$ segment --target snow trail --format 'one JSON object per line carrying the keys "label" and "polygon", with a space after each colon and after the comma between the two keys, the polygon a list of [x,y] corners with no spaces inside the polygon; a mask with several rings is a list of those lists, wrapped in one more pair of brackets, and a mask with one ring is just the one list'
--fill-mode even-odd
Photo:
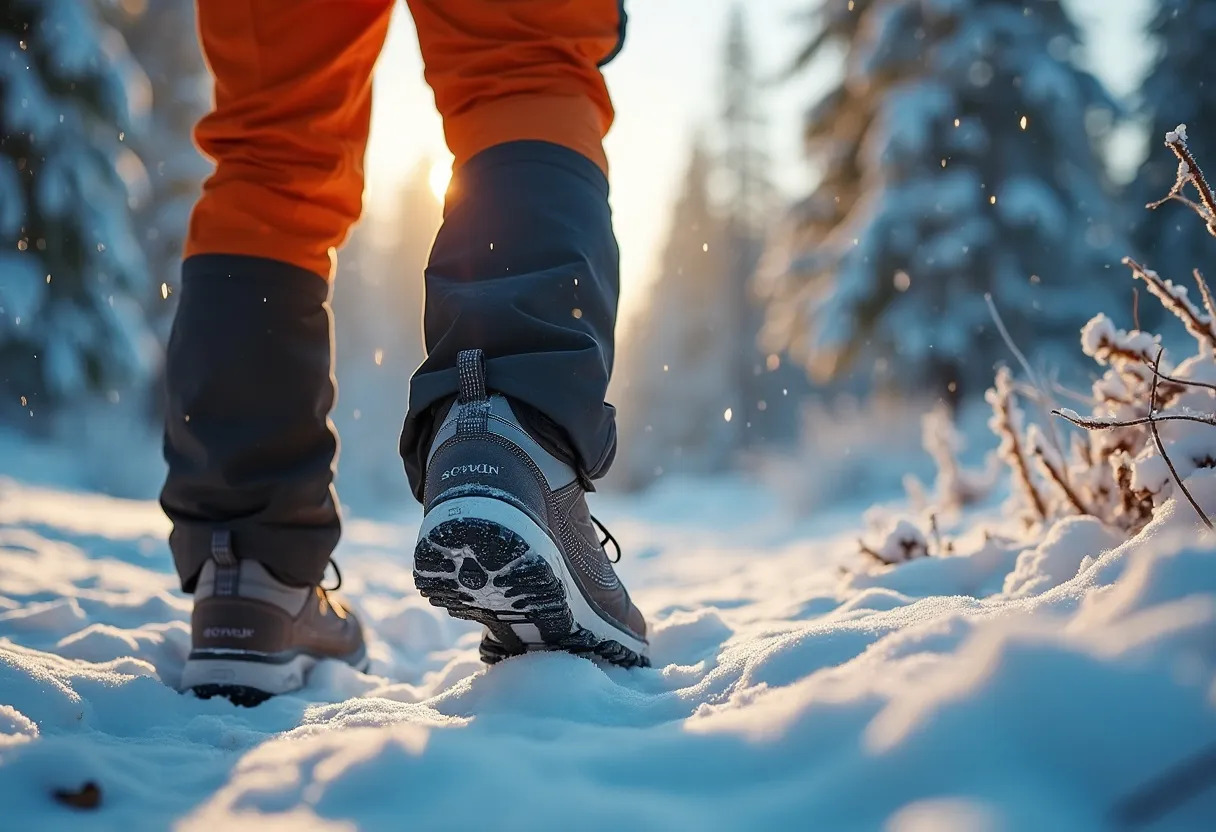
{"label": "snow trail", "polygon": [[[1142,534],[1122,546],[1086,520],[1067,523],[1040,545],[994,544],[969,557],[924,558],[873,574],[842,574],[841,566],[856,567],[856,518],[843,513],[795,523],[759,488],[734,481],[670,482],[642,498],[601,498],[595,506],[626,547],[622,575],[652,622],[654,669],[627,671],[560,654],[526,656],[487,670],[476,660],[477,630],[427,605],[412,588],[410,553],[419,515],[406,512],[398,522],[350,521],[341,550],[345,594],[365,617],[374,665],[367,676],[335,663],[320,664],[305,690],[247,710],[174,691],[189,644],[189,601],[178,592],[164,541],[167,524],[156,505],[0,481],[0,802],[13,828],[346,829],[548,829],[1105,829],[1117,827],[1116,805],[1153,777],[1216,743],[1216,543],[1200,536],[1191,507],[1168,502]],[[1216,787],[1156,818],[1152,829],[1196,829],[1216,815]],[[63,807],[51,792],[79,790],[89,780],[101,787],[102,805],[93,811]],[[1190,480],[1197,499],[1216,507],[1216,478],[1203,471]]]}

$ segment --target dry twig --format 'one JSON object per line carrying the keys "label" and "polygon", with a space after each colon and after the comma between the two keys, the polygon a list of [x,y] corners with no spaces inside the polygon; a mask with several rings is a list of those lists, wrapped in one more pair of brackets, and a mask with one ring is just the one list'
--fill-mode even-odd
{"label": "dry twig", "polygon": [[1198,286],[1206,309],[1210,319],[1216,321],[1216,300],[1214,300],[1211,292],[1207,283],[1199,269],[1196,267],[1193,271],[1194,278]]}
{"label": "dry twig", "polygon": [[1149,368],[1159,380],[1165,381],[1177,385],[1182,388],[1189,387],[1204,388],[1216,391],[1216,385],[1207,383],[1174,377],[1160,372],[1153,363]]}
{"label": "dry twig", "polygon": [[1063,473],[1063,466],[1053,465],[1041,447],[1036,447],[1032,451],[1042,470],[1046,473],[1047,477],[1065,497],[1073,508],[1079,515],[1086,516],[1094,514],[1084,504],[1078,495],[1070,485]]}
{"label": "dry twig", "polygon": [[1089,419],[1082,417],[1074,411],[1063,409],[1053,410],[1053,415],[1058,416],[1081,428],[1098,431],[1132,427],[1148,424],[1152,422],[1186,421],[1216,426],[1216,415],[1169,414],[1148,416],[1125,420],[1109,420],[1097,418]]}
{"label": "dry twig", "polygon": [[997,376],[995,387],[990,391],[995,423],[994,428],[1001,440],[1001,452],[1012,469],[1018,483],[1023,491],[1029,498],[1038,520],[1045,521],[1048,516],[1047,507],[1034,482],[1023,450],[1018,427],[1014,422],[1014,414],[1016,406],[1009,368],[1002,367]]}
{"label": "dry twig", "polygon": [[1112,810],[1111,819],[1122,828],[1134,828],[1150,824],[1162,818],[1175,808],[1216,784],[1216,745],[1208,745],[1120,799]]}
{"label": "dry twig", "polygon": [[875,550],[865,544],[864,540],[858,539],[859,552],[864,555],[869,556],[882,565],[890,566],[894,565]]}
{"label": "dry twig", "polygon": [[1130,268],[1134,276],[1144,281],[1147,287],[1162,303],[1167,309],[1181,319],[1189,332],[1195,337],[1205,342],[1216,350],[1216,331],[1213,327],[1213,320],[1201,314],[1197,308],[1187,299],[1178,297],[1157,273],[1129,257],[1125,257],[1122,262]]}
{"label": "dry twig", "polygon": [[[1026,358],[1008,331],[990,293],[985,293],[984,297],[991,316],[1002,338],[1023,369],[1037,394],[1032,397],[1045,417],[1049,415],[1055,403],[1046,387],[1034,371]],[[1053,447],[1063,457],[1064,451],[1062,442],[1053,422],[1049,419],[1045,419],[1048,427],[1049,437]],[[1067,481],[1067,476],[1065,471],[1065,481]]]}
{"label": "dry twig", "polygon": [[1180,175],[1174,189],[1181,195],[1181,189],[1188,179],[1194,183],[1207,214],[1199,212],[1201,217],[1205,220],[1209,233],[1216,237],[1216,199],[1201,169],[1187,146],[1185,127],[1180,125],[1179,129],[1167,133],[1165,142],[1189,173],[1186,177]]}
{"label": "dry twig", "polygon": [[1167,453],[1157,427],[1157,419],[1153,418],[1156,408],[1159,377],[1158,368],[1164,349],[1158,351],[1158,355],[1153,368],[1154,374],[1154,379],[1151,392],[1149,417],[1150,416],[1149,426],[1159,453],[1166,464],[1175,482],[1186,497],[1200,518],[1208,529],[1212,531],[1214,527],[1212,522],[1186,487]]}

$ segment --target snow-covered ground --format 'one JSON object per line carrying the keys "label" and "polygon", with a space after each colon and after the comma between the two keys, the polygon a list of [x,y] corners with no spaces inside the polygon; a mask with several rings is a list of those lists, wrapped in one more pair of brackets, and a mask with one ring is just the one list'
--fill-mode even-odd
{"label": "snow-covered ground", "polygon": [[[477,632],[426,605],[413,591],[409,557],[417,515],[390,522],[350,520],[340,556],[348,597],[369,625],[374,664],[370,675],[322,664],[305,690],[247,710],[174,691],[188,646],[188,600],[177,592],[165,543],[166,522],[154,502],[126,501],[0,479],[0,828],[35,829],[643,829],[987,830],[1210,829],[1216,816],[1216,542],[1202,536],[1192,508],[1169,501],[1141,535],[1109,552],[1114,535],[1089,519],[1068,519],[1033,550],[994,540],[968,557],[924,558],[881,573],[856,573],[858,516],[844,512],[795,522],[762,490],[734,481],[669,483],[641,499],[601,498],[594,507],[623,542],[623,575],[652,621],[654,669],[626,671],[559,654],[525,656],[486,670],[476,660]],[[53,792],[77,792],[90,780],[101,789],[98,809],[61,806]],[[1216,509],[1216,476],[1192,477],[1196,498]]]}

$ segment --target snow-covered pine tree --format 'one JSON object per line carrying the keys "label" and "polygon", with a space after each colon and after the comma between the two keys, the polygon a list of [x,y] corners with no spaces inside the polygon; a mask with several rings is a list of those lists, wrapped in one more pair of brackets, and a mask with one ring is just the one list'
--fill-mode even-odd
{"label": "snow-covered pine tree", "polygon": [[717,247],[724,228],[711,203],[708,185],[713,166],[708,152],[698,138],[693,147],[681,194],[676,202],[658,274],[642,313],[625,327],[617,376],[622,407],[620,417],[621,444],[615,471],[626,487],[637,488],[668,472],[707,472],[725,468],[733,452],[736,433],[723,414],[730,405],[734,341],[722,334],[730,331],[729,264]]}
{"label": "snow-covered pine tree", "polygon": [[725,188],[721,197],[723,237],[714,244],[728,272],[729,329],[722,334],[735,344],[729,365],[722,368],[728,379],[735,448],[794,438],[798,428],[798,397],[787,395],[791,387],[802,390],[799,376],[780,355],[767,356],[758,343],[764,311],[754,290],[754,279],[777,197],[769,176],[770,161],[766,146],[767,125],[763,115],[763,97],[742,6],[736,5],[731,10],[725,39],[720,120],[714,132],[720,138],[719,175]]}
{"label": "snow-covered pine tree", "polygon": [[172,290],[179,284],[182,247],[190,212],[211,166],[192,141],[194,124],[208,111],[211,94],[210,81],[198,41],[194,0],[126,0],[94,0],[103,16],[121,32],[131,53],[148,78],[152,103],[149,122],[126,140],[143,163],[147,176],[147,189],[134,207],[136,235],[146,255],[154,284],[163,288],[154,298],[154,313],[163,338],[167,336],[173,303]]}
{"label": "snow-covered pine tree", "polygon": [[805,376],[781,355],[766,355],[758,345],[763,312],[752,283],[777,195],[769,179],[761,89],[741,6],[734,6],[727,22],[719,115],[708,132],[694,140],[681,194],[675,206],[661,265],[647,305],[623,332],[619,378],[622,442],[617,467],[627,487],[640,487],[666,472],[701,473],[725,469],[743,448],[795,439],[799,429],[801,395],[805,390]]}
{"label": "snow-covered pine tree", "polygon": [[99,393],[112,398],[147,381],[156,351],[144,314],[145,302],[154,289],[131,228],[127,189],[118,171],[138,166],[123,141],[129,113],[128,90],[138,73],[118,35],[98,21],[89,5],[75,0],[0,0],[0,362],[5,386],[0,418],[21,418],[26,425],[49,425],[46,416],[65,403]]}
{"label": "snow-covered pine tree", "polygon": [[[811,192],[792,206],[784,230],[769,241],[770,249],[759,269],[757,287],[767,306],[764,339],[770,346],[786,348],[805,361],[812,353],[808,328],[803,309],[810,295],[822,291],[821,280],[812,280],[806,272],[806,255],[815,253],[834,229],[843,223],[862,195],[862,140],[873,121],[877,96],[874,84],[863,85],[844,75],[805,113],[802,139],[806,155],[817,171],[817,182]],[[863,14],[875,0],[823,0],[805,15],[812,34],[790,65],[789,75],[828,71],[856,40]],[[813,375],[823,379],[832,374],[820,364],[813,364]]]}
{"label": "snow-covered pine tree", "polygon": [[441,207],[429,185],[430,162],[420,160],[402,185],[395,210],[380,215],[373,204],[369,217],[357,227],[339,257],[339,269],[334,288],[336,366],[339,394],[334,419],[343,442],[338,471],[339,493],[343,500],[370,511],[387,504],[400,505],[411,498],[396,448],[407,404],[410,376],[424,358],[422,328],[423,273],[432,242],[441,222]]}
{"label": "snow-covered pine tree", "polygon": [[[826,181],[844,189],[843,205],[814,214],[820,228],[778,266],[779,277],[764,281],[770,308],[768,335],[795,352],[820,379],[836,378],[865,361],[900,386],[932,385],[943,392],[982,387],[1005,348],[993,328],[983,295],[991,293],[1017,341],[1036,358],[1055,365],[1068,363],[1068,348],[1094,303],[1114,307],[1124,291],[1108,273],[1124,249],[1108,197],[1106,178],[1087,125],[1114,106],[1100,84],[1074,62],[1078,30],[1057,0],[873,0],[855,6],[857,25],[840,29],[851,36],[841,85],[819,116],[855,119],[830,136],[843,153],[822,155]],[[846,190],[855,172],[858,192]],[[840,139],[854,142],[855,154]]]}
{"label": "snow-covered pine tree", "polygon": [[[1211,43],[1216,42],[1216,4],[1202,0],[1157,0],[1156,13],[1149,28],[1158,45],[1157,58],[1141,89],[1142,112],[1149,123],[1150,149],[1131,190],[1140,206],[1157,200],[1170,190],[1177,176],[1177,163],[1169,153],[1161,152],[1159,139],[1181,122],[1188,126],[1191,147],[1199,159],[1216,160],[1216,74],[1210,56]],[[1184,280],[1196,264],[1206,262],[1216,250],[1216,241],[1185,207],[1176,202],[1167,202],[1152,211],[1136,211],[1135,237],[1138,251],[1161,274],[1176,281]]]}

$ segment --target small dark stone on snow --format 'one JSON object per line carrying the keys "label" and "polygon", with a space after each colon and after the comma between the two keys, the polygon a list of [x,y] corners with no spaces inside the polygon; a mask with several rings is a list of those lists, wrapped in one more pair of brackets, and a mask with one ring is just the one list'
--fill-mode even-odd
{"label": "small dark stone on snow", "polygon": [[56,801],[64,805],[79,809],[96,809],[101,805],[102,793],[100,788],[94,781],[87,781],[78,790],[59,789],[53,790],[52,795]]}

